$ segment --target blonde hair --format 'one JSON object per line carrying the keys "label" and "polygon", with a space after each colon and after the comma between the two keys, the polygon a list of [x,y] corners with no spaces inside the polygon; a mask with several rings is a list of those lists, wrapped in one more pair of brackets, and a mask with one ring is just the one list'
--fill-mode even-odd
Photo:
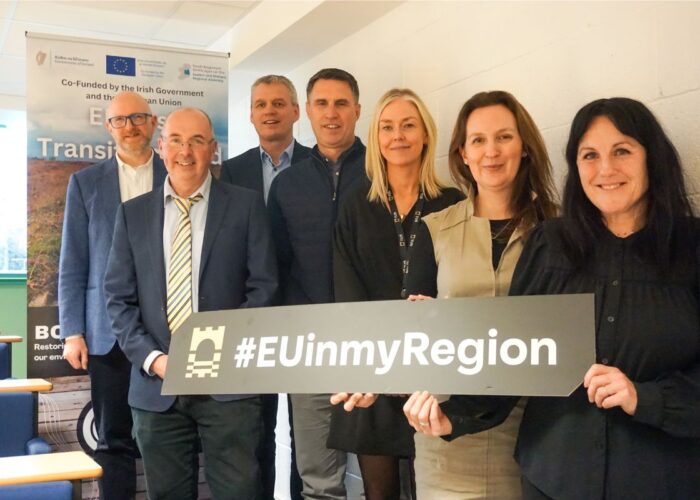
{"label": "blonde hair", "polygon": [[370,123],[366,154],[365,167],[367,176],[372,183],[368,195],[369,202],[379,201],[388,206],[388,184],[386,162],[380,151],[379,142],[379,122],[381,114],[388,104],[397,99],[402,99],[412,103],[416,107],[427,135],[427,142],[421,154],[421,162],[419,178],[419,185],[428,199],[435,198],[439,196],[444,186],[439,180],[435,171],[435,153],[437,138],[437,129],[434,121],[423,101],[411,89],[393,88],[385,93],[379,100]]}

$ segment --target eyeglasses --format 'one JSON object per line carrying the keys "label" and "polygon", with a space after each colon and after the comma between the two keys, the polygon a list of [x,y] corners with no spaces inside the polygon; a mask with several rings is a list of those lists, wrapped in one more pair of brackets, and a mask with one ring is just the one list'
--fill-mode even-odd
{"label": "eyeglasses", "polygon": [[146,113],[132,113],[132,114],[125,116],[122,115],[109,118],[107,120],[113,128],[122,128],[126,126],[128,121],[130,120],[133,126],[143,125],[152,114]]}
{"label": "eyeglasses", "polygon": [[193,150],[201,150],[209,146],[215,139],[206,140],[205,138],[201,137],[194,137],[186,141],[179,137],[175,136],[169,137],[162,137],[168,147],[175,149],[184,149],[185,145],[189,146]]}

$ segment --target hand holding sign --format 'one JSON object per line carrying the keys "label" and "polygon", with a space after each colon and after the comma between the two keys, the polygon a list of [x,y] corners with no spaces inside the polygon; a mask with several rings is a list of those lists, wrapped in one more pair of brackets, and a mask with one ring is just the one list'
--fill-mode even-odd
{"label": "hand holding sign", "polygon": [[600,408],[607,409],[619,406],[624,411],[629,415],[634,416],[637,406],[637,396],[636,389],[632,381],[622,372],[618,368],[594,363],[584,376],[584,386],[587,390],[589,402],[594,403]]}
{"label": "hand holding sign", "polygon": [[452,434],[452,425],[450,421],[442,411],[436,397],[426,391],[418,391],[413,393],[405,404],[403,408],[404,413],[408,421],[416,431],[431,436],[442,436]]}
{"label": "hand holding sign", "polygon": [[371,393],[355,393],[351,394],[344,392],[333,394],[330,399],[331,404],[336,405],[344,401],[343,409],[348,412],[352,411],[355,407],[362,408],[367,408],[373,405],[378,397],[378,395]]}

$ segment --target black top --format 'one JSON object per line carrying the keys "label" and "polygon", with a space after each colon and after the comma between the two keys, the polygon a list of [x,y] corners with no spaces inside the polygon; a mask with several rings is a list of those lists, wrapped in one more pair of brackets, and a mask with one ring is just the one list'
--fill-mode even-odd
{"label": "black top", "polygon": [[514,230],[514,225],[511,223],[512,219],[505,219],[501,220],[489,220],[490,224],[492,240],[492,265],[494,269],[497,269],[501,257]]}
{"label": "black top", "polygon": [[[595,293],[596,313],[596,362],[617,367],[634,382],[639,404],[633,417],[616,408],[604,410],[589,402],[582,386],[567,398],[530,398],[524,414],[515,455],[529,481],[548,496],[556,498],[697,498],[700,491],[700,220],[682,220],[684,237],[692,246],[695,259],[682,265],[676,264],[674,272],[662,272],[641,257],[640,244],[644,230],[623,239],[606,232],[597,242],[592,260],[585,270],[574,269],[563,253],[561,220],[550,221],[534,231],[527,242],[513,278],[510,295]],[[478,418],[460,418],[457,405],[452,402],[446,412],[455,416],[455,433],[464,433]],[[501,417],[498,410],[491,414],[482,410],[482,420]]]}
{"label": "black top", "polygon": [[[387,300],[400,300],[402,285],[402,266],[397,237],[392,216],[387,207],[379,202],[369,202],[367,198],[368,181],[364,186],[353,193],[341,208],[336,227],[334,245],[334,285],[336,302]],[[334,409],[328,443],[330,447],[363,454],[414,456],[413,433],[402,412],[403,398],[380,396],[376,403],[368,409],[357,409],[350,413],[345,412],[340,405]],[[465,198],[459,190],[447,187],[438,198],[425,200],[423,211],[424,215],[441,210]],[[406,235],[410,234],[412,209],[402,223]]]}
{"label": "black top", "polygon": [[[339,215],[335,233],[334,250],[334,277],[336,302],[400,299],[402,280],[401,260],[396,233],[391,214],[387,208],[379,202],[370,203],[367,199],[367,187],[356,191],[346,202]],[[440,211],[464,199],[464,194],[454,188],[445,188],[438,198],[425,200],[423,215]],[[412,224],[412,217],[408,216],[402,222],[405,234],[409,234]],[[414,212],[411,208],[409,215]]]}

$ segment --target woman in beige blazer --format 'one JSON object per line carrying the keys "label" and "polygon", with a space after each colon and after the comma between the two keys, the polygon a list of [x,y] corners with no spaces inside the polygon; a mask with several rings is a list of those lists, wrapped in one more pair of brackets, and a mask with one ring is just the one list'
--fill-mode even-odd
{"label": "woman in beige blazer", "polygon": [[[427,215],[417,236],[408,287],[412,299],[499,296],[507,294],[513,272],[529,232],[540,220],[555,216],[557,211],[550,162],[543,139],[529,114],[511,94],[501,91],[477,93],[463,105],[454,128],[449,153],[449,169],[454,180],[468,195],[467,199],[439,212]],[[416,476],[418,497],[424,499],[521,498],[520,473],[512,455],[523,407],[518,407],[508,416],[495,414],[492,418],[506,420],[498,427],[449,442],[432,438],[428,422],[414,420],[416,431]],[[410,414],[413,403],[420,404],[430,396],[423,392],[410,399],[405,410]],[[449,400],[448,395],[437,400]]]}

